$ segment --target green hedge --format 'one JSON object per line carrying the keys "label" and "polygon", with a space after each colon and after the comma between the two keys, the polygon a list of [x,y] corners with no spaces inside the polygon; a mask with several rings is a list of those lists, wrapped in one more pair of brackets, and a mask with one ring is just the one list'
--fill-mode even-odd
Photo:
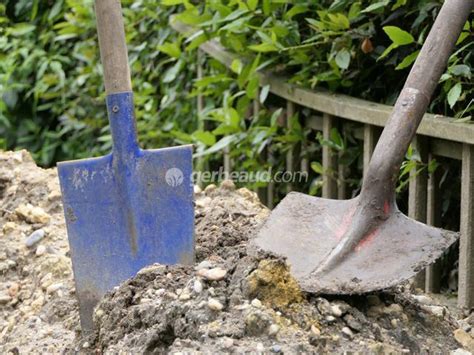
{"label": "green hedge", "polygon": [[[323,142],[301,126],[297,114],[291,121],[290,128],[285,129],[274,124],[280,115],[270,108],[281,104],[268,97],[267,87],[259,91],[254,72],[263,67],[289,77],[292,82],[309,87],[320,86],[377,102],[393,103],[440,7],[440,1],[381,0],[369,1],[211,0],[201,1],[175,0],[123,0],[123,4],[135,95],[140,142],[146,147],[160,147],[183,143],[194,143],[201,164],[219,164],[221,148],[231,144],[231,153],[236,169],[257,170],[284,167],[284,154],[290,148],[305,142],[305,148],[297,150],[301,156],[316,157],[321,143],[343,151],[350,165],[357,159],[359,152],[343,132],[334,132],[331,142]],[[109,151],[111,143],[106,116],[92,0],[8,0],[0,6],[0,130],[3,147],[9,149],[24,147],[32,151],[39,164],[48,166],[59,160],[94,156]],[[471,79],[473,63],[472,21],[467,23],[430,107],[432,112],[469,120],[472,114],[473,83]],[[243,57],[243,61],[235,60],[230,71],[215,60],[203,57],[204,77],[196,81],[199,43],[217,37],[225,47]],[[184,38],[171,29],[168,22],[174,13],[180,21],[202,29],[193,38]],[[255,118],[251,113],[251,102],[258,96],[263,108]],[[198,115],[196,104],[198,93],[204,96],[205,110]],[[311,192],[317,193],[317,176]],[[320,174],[316,160],[313,169]],[[299,115],[310,114],[303,110]]]}

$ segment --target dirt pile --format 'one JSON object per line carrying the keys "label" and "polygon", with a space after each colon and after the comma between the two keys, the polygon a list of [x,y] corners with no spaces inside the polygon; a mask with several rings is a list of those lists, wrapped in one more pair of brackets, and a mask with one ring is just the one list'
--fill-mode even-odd
{"label": "dirt pile", "polygon": [[248,251],[248,242],[255,234],[269,213],[252,191],[237,188],[230,182],[223,182],[220,187],[208,186],[204,191],[196,190],[196,263],[192,267],[151,265],[104,297],[94,315],[97,331],[91,339],[80,338],[78,313],[56,171],[37,168],[27,152],[0,153],[0,353],[175,353],[258,352],[271,353],[369,351],[375,353],[398,352],[447,352],[457,349],[457,354],[462,354],[461,343],[466,348],[472,347],[474,316],[456,322],[446,308],[424,295],[414,295],[407,289],[356,297],[319,297],[301,292],[284,260]]}
{"label": "dirt pile", "polygon": [[57,175],[55,169],[45,170],[37,167],[29,154],[25,151],[0,153],[0,353],[59,353],[72,343],[79,323],[70,258],[60,198],[60,193]]}
{"label": "dirt pile", "polygon": [[196,194],[196,217],[197,261],[195,267],[153,265],[143,270],[104,298],[96,311],[95,320],[98,329],[93,344],[96,351],[110,353],[122,351],[134,353],[210,353],[223,352],[232,353],[251,352],[282,353],[313,352],[370,351],[374,353],[401,352],[446,352],[460,347],[452,334],[457,324],[444,307],[431,305],[433,301],[424,295],[424,304],[402,287],[396,291],[357,297],[334,298],[329,299],[303,293],[289,273],[289,268],[282,259],[247,253],[248,241],[256,232],[269,212],[258,201],[255,194],[245,189],[236,190],[232,183],[226,182],[219,188],[212,186]]}

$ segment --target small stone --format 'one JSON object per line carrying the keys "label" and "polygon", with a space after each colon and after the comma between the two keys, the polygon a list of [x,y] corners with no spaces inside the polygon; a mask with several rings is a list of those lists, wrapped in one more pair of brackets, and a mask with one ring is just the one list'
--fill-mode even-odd
{"label": "small stone", "polygon": [[43,295],[41,293],[31,304],[31,308],[35,310],[39,310],[44,304],[45,303],[45,299]]}
{"label": "small stone", "polygon": [[316,325],[311,325],[311,332],[314,336],[318,337],[322,334],[321,333],[320,329],[315,326]]}
{"label": "small stone", "polygon": [[392,319],[391,320],[391,324],[393,328],[397,328],[398,326],[398,320],[394,318]]}
{"label": "small stone", "polygon": [[208,206],[212,201],[213,200],[209,197],[202,197],[197,199],[196,198],[195,205],[196,207],[203,208]]}
{"label": "small stone", "polygon": [[86,342],[83,343],[82,348],[86,349],[90,347],[90,343],[86,341]]}
{"label": "small stone", "polygon": [[22,218],[28,222],[33,224],[37,223],[44,224],[48,223],[50,219],[50,215],[45,212],[42,208],[37,206],[33,206],[30,204],[24,204],[19,206],[19,207],[15,209],[15,213],[21,218]]}
{"label": "small stone", "polygon": [[276,344],[270,347],[270,351],[273,353],[280,353],[282,351],[282,347],[280,345]]}
{"label": "small stone", "polygon": [[280,326],[276,325],[278,324],[273,324],[269,326],[268,332],[269,336],[273,336],[277,334],[280,330]]}
{"label": "small stone", "polygon": [[7,222],[3,225],[2,230],[5,235],[10,233],[17,229],[17,224],[13,222]]}
{"label": "small stone", "polygon": [[347,314],[344,316],[344,320],[348,326],[350,328],[353,330],[358,332],[362,330],[362,325],[355,317],[350,314]]}
{"label": "small stone", "polygon": [[216,192],[217,186],[215,184],[209,184],[204,190],[205,194],[207,195],[212,194],[215,190]]}
{"label": "small stone", "polygon": [[348,327],[343,327],[341,330],[344,335],[350,338],[352,338],[354,335],[350,328]]}
{"label": "small stone", "polygon": [[41,256],[45,254],[47,249],[46,248],[45,246],[41,244],[41,245],[38,246],[35,253],[37,256]]}
{"label": "small stone", "polygon": [[8,294],[4,293],[0,293],[0,304],[5,304],[9,303],[12,299]]}
{"label": "small stone", "polygon": [[203,285],[199,280],[195,280],[193,284],[193,291],[198,294],[202,292],[203,290]]}
{"label": "small stone", "polygon": [[259,310],[252,309],[252,311],[247,314],[245,318],[245,331],[247,335],[254,336],[260,336],[267,333],[268,329],[273,322],[273,320],[271,316]]}
{"label": "small stone", "polygon": [[30,248],[43,239],[45,235],[45,231],[42,229],[38,229],[29,235],[27,239],[25,241],[25,245],[29,248]]}
{"label": "small stone", "polygon": [[184,301],[190,300],[191,296],[188,292],[184,291],[186,292],[182,292],[179,296],[179,300]]}
{"label": "small stone", "polygon": [[198,271],[204,269],[209,269],[213,267],[212,263],[210,261],[206,260],[205,260],[201,262],[194,268]]}
{"label": "small stone", "polygon": [[467,332],[460,328],[454,331],[454,337],[458,343],[462,345],[462,346],[470,351],[474,351],[474,340]]}
{"label": "small stone", "polygon": [[251,305],[256,308],[261,308],[262,306],[262,302],[258,299],[256,298],[251,301]]}
{"label": "small stone", "polygon": [[368,295],[367,298],[367,302],[369,306],[377,306],[381,304],[382,303],[380,299],[377,295]]}
{"label": "small stone", "polygon": [[202,193],[202,189],[197,185],[194,185],[194,194],[197,195],[198,195]]}
{"label": "small stone", "polygon": [[234,340],[231,338],[226,337],[222,339],[222,343],[221,343],[223,348],[226,349],[231,348],[234,344]]}
{"label": "small stone", "polygon": [[200,276],[208,280],[213,281],[219,281],[225,278],[227,271],[221,268],[217,267],[216,268],[210,269],[202,269],[197,272],[198,276]]}
{"label": "small stone", "polygon": [[63,287],[63,284],[61,283],[56,283],[51,285],[46,288],[46,292],[47,294],[51,294],[55,292]]}
{"label": "small stone", "polygon": [[445,308],[441,306],[431,305],[422,305],[421,308],[426,311],[438,317],[443,318],[446,312],[446,310]]}
{"label": "small stone", "polygon": [[332,314],[331,304],[326,299],[322,298],[318,298],[317,301],[317,307],[323,316],[324,315]]}
{"label": "small stone", "polygon": [[428,305],[433,303],[433,300],[429,297],[425,295],[413,295],[412,297],[419,303],[423,304]]}
{"label": "small stone", "polygon": [[212,298],[209,298],[207,304],[210,309],[214,311],[221,311],[224,307],[222,303],[216,299]]}
{"label": "small stone", "polygon": [[97,318],[101,318],[105,313],[102,309],[97,309],[95,312],[95,314]]}
{"label": "small stone", "polygon": [[336,317],[338,317],[338,318],[342,316],[342,311],[340,307],[338,306],[340,305],[332,305],[331,308],[331,314]]}
{"label": "small stone", "polygon": [[221,189],[222,189],[230,191],[234,191],[236,188],[236,187],[233,181],[229,179],[225,179],[227,180],[222,181],[220,185]]}
{"label": "small stone", "polygon": [[16,298],[20,289],[20,284],[16,282],[13,282],[9,287],[7,293],[8,291],[8,295],[13,299]]}
{"label": "small stone", "polygon": [[335,321],[336,319],[334,316],[330,315],[328,316],[326,316],[325,319],[328,323],[331,323]]}
{"label": "small stone", "polygon": [[450,355],[472,355],[472,353],[471,352],[461,348],[459,348],[455,350],[450,352]]}
{"label": "small stone", "polygon": [[263,352],[265,349],[264,345],[262,344],[264,343],[259,343],[261,342],[257,343],[256,348],[257,351],[259,352]]}
{"label": "small stone", "polygon": [[383,313],[391,315],[399,315],[403,313],[403,308],[401,305],[394,303],[388,306],[383,309]]}

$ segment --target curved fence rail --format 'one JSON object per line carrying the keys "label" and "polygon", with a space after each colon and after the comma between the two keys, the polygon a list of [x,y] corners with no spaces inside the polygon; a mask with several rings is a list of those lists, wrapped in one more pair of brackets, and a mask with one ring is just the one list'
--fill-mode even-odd
{"label": "curved fence rail", "polygon": [[[461,307],[474,308],[474,125],[454,122],[454,118],[430,114],[425,114],[412,144],[420,155],[421,160],[426,163],[438,156],[462,161],[461,168],[460,229],[461,235],[459,261],[458,303]],[[322,132],[324,138],[329,139],[331,129],[348,121],[358,122],[363,126],[357,133],[359,139],[363,139],[364,171],[367,167],[380,132],[380,127],[384,126],[393,107],[322,90],[310,90],[290,84],[283,78],[274,76],[271,72],[263,71],[259,73],[260,86],[269,85],[271,93],[286,100],[285,117],[292,117],[296,105],[308,108],[318,112],[303,123],[308,127]],[[424,223],[437,226],[440,222],[439,175],[423,172],[412,176],[409,183],[408,212],[409,216]],[[329,147],[322,146],[322,164],[324,170],[337,172],[336,176],[323,176],[323,185],[322,196],[328,198],[346,198],[345,176],[346,172],[343,166],[338,164],[338,158]],[[434,264],[419,275],[417,282],[428,292],[440,292],[440,264]],[[200,50],[229,67],[237,56],[227,51],[215,40],[201,44]],[[291,151],[286,156],[286,169],[291,172],[298,163],[303,171],[308,169],[308,162],[304,160],[296,162]],[[191,35],[197,30],[170,19],[171,26],[176,30],[186,35]],[[274,185],[270,182],[266,192],[267,206],[272,207]],[[224,152],[224,165],[228,172],[231,168],[228,153]],[[254,101],[254,112],[258,112],[259,102]]]}

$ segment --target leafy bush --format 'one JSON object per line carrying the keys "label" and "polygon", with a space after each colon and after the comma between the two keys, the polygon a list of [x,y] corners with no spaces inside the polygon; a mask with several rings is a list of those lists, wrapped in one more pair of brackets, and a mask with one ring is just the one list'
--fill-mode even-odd
{"label": "leafy bush", "polygon": [[[0,103],[0,130],[5,148],[28,148],[40,164],[49,165],[59,160],[96,156],[110,150],[111,142],[106,114],[103,86],[92,0],[72,0],[40,1],[20,0],[0,4],[0,91],[2,99]],[[158,48],[171,37],[174,42],[178,36],[167,24],[172,8],[161,8],[157,11],[157,1],[123,1],[135,99],[139,134],[142,145],[165,146],[179,139],[181,130],[191,132],[196,129],[195,106],[187,94],[192,88],[192,81],[196,68],[193,54],[182,56],[176,62]]]}
{"label": "leafy bush", "polygon": [[[268,168],[283,169],[286,150],[294,147],[299,156],[317,160],[321,143],[339,147],[347,157],[348,164],[357,164],[361,154],[356,142],[345,132],[333,132],[334,142],[322,142],[300,123],[302,116],[312,114],[306,109],[291,117],[289,127],[278,126],[282,112],[274,109],[283,103],[268,94],[268,86],[259,90],[255,72],[263,68],[269,69],[295,83],[308,87],[321,87],[378,102],[393,103],[440,7],[441,1],[413,0],[335,0],[308,1],[296,0],[210,0],[193,2],[185,0],[122,0],[125,18],[140,140],[144,147],[159,147],[182,143],[194,143],[201,166],[220,165],[221,149],[228,146],[236,169],[255,171]],[[0,7],[0,130],[5,148],[27,147],[42,165],[50,165],[59,160],[95,156],[109,151],[111,144],[106,115],[92,0],[6,0]],[[432,112],[468,120],[472,112],[473,83],[471,79],[473,63],[472,21],[466,25],[430,108]],[[231,71],[216,60],[197,55],[197,48],[202,42],[216,37],[226,48],[243,58],[233,61]],[[168,22],[173,13],[183,23],[197,27],[201,31],[187,39],[172,30]],[[202,78],[196,79],[198,59],[203,64]],[[202,112],[197,112],[197,96],[202,96],[204,107]],[[257,112],[252,112],[252,100],[259,100],[261,105]],[[319,185],[316,178],[311,193],[316,193]]]}

